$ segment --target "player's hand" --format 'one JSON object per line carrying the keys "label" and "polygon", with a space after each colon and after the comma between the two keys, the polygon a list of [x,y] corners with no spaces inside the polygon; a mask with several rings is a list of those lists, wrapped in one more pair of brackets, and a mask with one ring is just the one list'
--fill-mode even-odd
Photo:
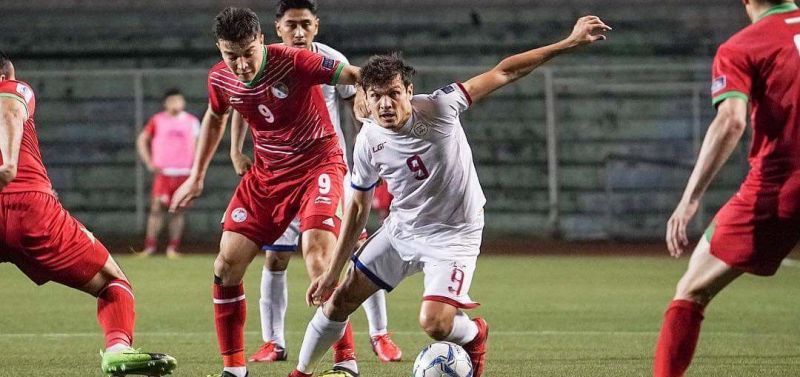
{"label": "player's hand", "polygon": [[367,103],[365,90],[359,85],[355,86],[357,88],[355,97],[353,103],[353,108],[354,114],[357,118],[362,119],[370,117],[370,112]]}
{"label": "player's hand", "polygon": [[170,205],[169,212],[174,213],[180,210],[187,208],[190,204],[192,200],[200,196],[203,190],[203,180],[190,176],[176,191],[173,195],[172,201]]}
{"label": "player's hand", "polygon": [[570,45],[576,47],[607,39],[603,33],[613,29],[602,22],[599,17],[593,16],[586,16],[579,19],[578,20],[571,34],[567,39]]}
{"label": "player's hand", "polygon": [[151,164],[146,164],[148,171],[154,174],[161,174],[162,172],[163,171],[159,168]]}
{"label": "player's hand", "polygon": [[15,178],[17,173],[17,169],[16,165],[6,164],[2,164],[0,167],[0,192]]}
{"label": "player's hand", "polygon": [[240,153],[231,154],[231,158],[234,169],[237,175],[242,176],[248,171],[249,171],[253,164],[251,159],[247,155]]}
{"label": "player's hand", "polygon": [[671,256],[678,258],[685,252],[689,242],[686,229],[699,208],[699,201],[684,201],[682,200],[677,207],[668,221],[666,232],[666,242]]}
{"label": "player's hand", "polygon": [[339,275],[334,273],[327,271],[312,282],[307,292],[307,304],[310,306],[320,306],[330,298],[334,291],[338,283],[338,279],[335,277]]}

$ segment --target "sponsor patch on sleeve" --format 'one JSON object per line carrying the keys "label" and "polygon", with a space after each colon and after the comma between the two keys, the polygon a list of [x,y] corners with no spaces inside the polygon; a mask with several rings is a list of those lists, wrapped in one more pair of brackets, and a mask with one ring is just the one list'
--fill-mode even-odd
{"label": "sponsor patch on sleeve", "polygon": [[712,94],[714,94],[726,88],[727,84],[727,80],[725,75],[723,75],[716,78],[712,81],[711,90]]}
{"label": "sponsor patch on sleeve", "polygon": [[333,70],[335,65],[335,60],[326,57],[324,58],[323,59],[321,65],[323,69],[328,70]]}
{"label": "sponsor patch on sleeve", "polygon": [[33,95],[32,91],[28,86],[21,83],[20,82],[17,86],[16,91],[24,98],[26,102],[30,102],[31,99]]}
{"label": "sponsor patch on sleeve", "polygon": [[455,91],[455,89],[454,85],[450,84],[452,85],[448,85],[439,89],[440,90],[446,94],[447,94],[451,93]]}

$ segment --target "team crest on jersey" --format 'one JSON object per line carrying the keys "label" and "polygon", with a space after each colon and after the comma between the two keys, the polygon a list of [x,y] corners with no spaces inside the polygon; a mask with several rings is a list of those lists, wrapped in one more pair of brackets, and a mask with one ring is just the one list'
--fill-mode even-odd
{"label": "team crest on jersey", "polygon": [[274,96],[280,99],[284,99],[288,97],[289,93],[289,90],[287,85],[281,82],[278,82],[271,87],[271,91]]}
{"label": "team crest on jersey", "polygon": [[725,75],[723,75],[718,77],[713,80],[711,88],[712,94],[713,94],[723,89],[727,86],[727,80]]}
{"label": "team crest on jersey", "polygon": [[240,223],[244,222],[247,218],[247,211],[243,208],[239,207],[239,208],[234,209],[231,214],[231,218],[234,222],[239,223]]}
{"label": "team crest on jersey", "polygon": [[412,134],[417,137],[422,137],[426,136],[429,131],[430,127],[426,124],[422,122],[417,122],[412,128]]}

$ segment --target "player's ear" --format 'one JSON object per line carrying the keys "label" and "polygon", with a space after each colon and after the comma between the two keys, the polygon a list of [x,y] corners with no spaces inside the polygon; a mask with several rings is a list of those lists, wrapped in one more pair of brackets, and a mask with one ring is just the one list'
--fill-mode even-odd
{"label": "player's ear", "polygon": [[314,20],[315,27],[314,32],[314,37],[315,35],[315,38],[319,31],[320,21],[318,17],[315,17]]}
{"label": "player's ear", "polygon": [[283,38],[282,37],[280,30],[280,20],[276,20],[275,23],[275,30],[276,34],[279,38]]}
{"label": "player's ear", "polygon": [[414,91],[414,87],[413,83],[410,83],[407,88],[407,91],[409,96],[413,96]]}
{"label": "player's ear", "polygon": [[263,45],[265,37],[263,33],[259,33],[257,37],[257,40],[260,45]]}

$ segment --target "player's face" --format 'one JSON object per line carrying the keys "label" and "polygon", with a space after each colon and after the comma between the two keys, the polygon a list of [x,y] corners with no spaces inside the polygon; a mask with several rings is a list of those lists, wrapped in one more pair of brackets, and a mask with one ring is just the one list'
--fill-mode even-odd
{"label": "player's face", "polygon": [[366,92],[367,98],[367,104],[373,119],[378,122],[380,126],[393,130],[399,130],[409,118],[411,114],[411,99],[413,95],[413,83],[406,87],[403,82],[399,74],[390,82],[383,85],[374,85],[369,87]]}
{"label": "player's face", "polygon": [[318,32],[319,20],[309,9],[289,9],[284,14],[275,24],[277,34],[285,45],[300,48],[310,49],[313,41]]}
{"label": "player's face", "polygon": [[258,72],[263,60],[263,34],[259,34],[250,40],[240,41],[232,42],[234,41],[218,40],[217,44],[224,62],[234,74],[236,74],[240,81],[247,82],[252,80]]}
{"label": "player's face", "polygon": [[165,98],[164,103],[164,109],[169,113],[174,115],[184,111],[186,103],[185,104],[185,99],[182,95],[176,94]]}

